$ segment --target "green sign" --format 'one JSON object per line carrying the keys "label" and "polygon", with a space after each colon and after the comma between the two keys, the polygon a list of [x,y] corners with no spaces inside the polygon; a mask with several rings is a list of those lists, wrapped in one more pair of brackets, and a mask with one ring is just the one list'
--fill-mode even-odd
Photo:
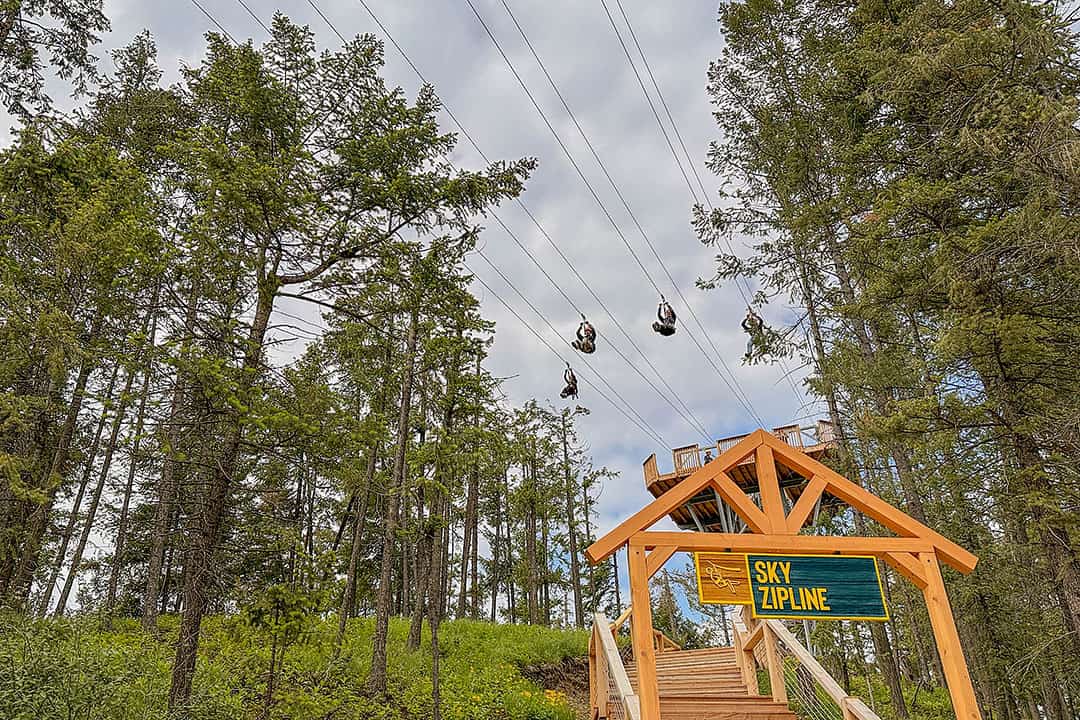
{"label": "green sign", "polygon": [[889,620],[876,557],[842,556],[770,555],[749,554],[746,560],[753,598],[752,615],[757,618],[803,619]]}

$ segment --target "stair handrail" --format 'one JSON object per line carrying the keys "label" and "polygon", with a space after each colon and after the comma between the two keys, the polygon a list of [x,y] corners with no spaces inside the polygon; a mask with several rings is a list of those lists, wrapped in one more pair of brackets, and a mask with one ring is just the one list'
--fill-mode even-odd
{"label": "stair handrail", "polygon": [[[879,716],[860,698],[848,694],[811,653],[781,621],[773,619],[757,620],[750,619],[744,609],[743,617],[735,616],[733,620],[738,662],[749,684],[752,673],[754,650],[758,644],[764,643],[766,650],[766,667],[770,675],[774,698],[781,697],[786,701],[786,692],[784,688],[784,675],[776,649],[776,644],[783,645],[789,653],[825,692],[841,711],[845,720],[881,720]],[[756,689],[756,675],[752,681]]]}
{"label": "stair handrail", "polygon": [[[653,629],[654,649],[657,654],[661,654],[665,651],[670,650],[682,650],[682,646],[659,630]],[[612,634],[616,636],[621,629],[632,616],[632,608],[629,608],[617,618],[609,625]]]}
{"label": "stair handrail", "polygon": [[621,716],[627,720],[640,720],[640,705],[638,697],[634,692],[617,646],[611,623],[602,613],[595,613],[589,645],[591,719],[609,718],[612,691],[610,685],[614,685],[615,700],[622,711]]}

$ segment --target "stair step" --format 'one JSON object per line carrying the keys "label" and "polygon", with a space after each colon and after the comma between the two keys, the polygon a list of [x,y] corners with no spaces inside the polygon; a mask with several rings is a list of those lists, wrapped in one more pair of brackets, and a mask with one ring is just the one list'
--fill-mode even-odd
{"label": "stair step", "polygon": [[661,720],[795,720],[796,716],[788,708],[785,704],[775,702],[769,697],[747,697],[720,699],[708,697],[690,698],[670,698],[662,695],[660,699]]}

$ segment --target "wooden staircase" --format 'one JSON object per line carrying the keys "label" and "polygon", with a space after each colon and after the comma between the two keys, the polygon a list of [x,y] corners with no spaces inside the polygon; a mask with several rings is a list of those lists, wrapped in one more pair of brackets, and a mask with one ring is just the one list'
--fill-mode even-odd
{"label": "wooden staircase", "polygon": [[[669,651],[656,655],[657,677],[659,687],[661,720],[796,720],[797,716],[790,711],[786,703],[776,702],[770,696],[750,695],[737,662],[734,647]],[[637,694],[637,674],[634,662],[626,663],[626,669],[633,691]]]}

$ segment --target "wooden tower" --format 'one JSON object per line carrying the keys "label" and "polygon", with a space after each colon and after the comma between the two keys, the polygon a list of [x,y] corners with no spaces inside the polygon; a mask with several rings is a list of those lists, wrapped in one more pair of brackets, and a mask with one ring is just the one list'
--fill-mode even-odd
{"label": "wooden tower", "polygon": [[[642,720],[661,720],[648,580],[677,552],[777,553],[782,554],[875,556],[922,590],[957,719],[981,720],[941,573],[942,562],[965,574],[975,569],[977,557],[775,435],[758,429],[656,493],[657,498],[590,546],[585,553],[592,563],[599,563],[626,546],[631,590],[631,628]],[[832,502],[845,503],[893,533],[895,537],[820,536],[799,534],[822,499],[827,497]],[[734,532],[683,531],[675,532],[649,531],[655,522],[670,515],[683,527],[687,527],[687,503],[705,492],[715,496],[717,508],[725,507],[738,517],[740,527]],[[744,484],[734,481],[733,473],[745,473],[747,464],[753,465],[755,503]],[[797,493],[790,492],[780,478],[801,477]]]}

